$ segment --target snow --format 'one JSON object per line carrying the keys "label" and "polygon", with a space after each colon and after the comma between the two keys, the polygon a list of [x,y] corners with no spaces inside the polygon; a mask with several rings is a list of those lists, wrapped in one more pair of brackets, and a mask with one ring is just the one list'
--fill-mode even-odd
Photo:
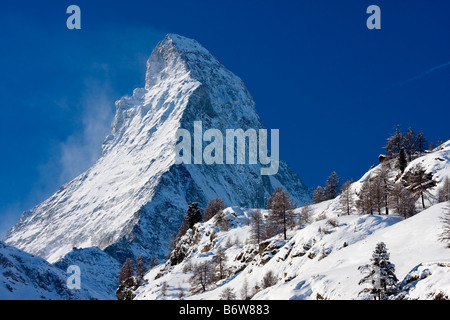
{"label": "snow", "polygon": [[[235,227],[228,231],[217,230],[216,241],[211,243],[209,235],[215,227],[214,220],[199,224],[198,244],[189,245],[189,254],[183,262],[173,267],[166,263],[155,268],[147,274],[148,284],[137,291],[137,299],[178,299],[179,286],[183,288],[185,295],[184,299],[219,299],[222,291],[229,286],[239,298],[243,284],[247,282],[250,293],[256,285],[260,286],[262,278],[270,271],[276,276],[277,284],[256,293],[252,298],[257,300],[272,299],[280,300],[325,298],[339,300],[365,299],[367,297],[359,294],[365,286],[357,284],[363,277],[358,267],[369,263],[377,243],[384,242],[390,255],[390,260],[395,266],[395,272],[400,284],[399,292],[392,298],[401,299],[431,299],[441,292],[450,297],[450,249],[437,239],[442,229],[441,218],[448,204],[432,202],[427,203],[427,209],[407,219],[395,214],[364,214],[341,215],[338,209],[339,202],[339,198],[311,205],[313,222],[289,231],[287,242],[278,237],[267,240],[269,244],[261,255],[255,244],[248,243],[249,227],[245,222],[252,210],[233,207],[226,210],[235,223]],[[211,262],[219,246],[223,247],[228,258],[227,266],[232,274],[227,279],[216,282],[205,293],[189,295],[189,279],[192,274],[185,269],[186,263]],[[432,173],[438,184],[430,190],[434,195],[442,184],[445,175],[449,175],[450,141],[439,148],[416,159],[406,168],[405,173],[417,163],[422,163],[428,172]],[[374,167],[351,186],[356,192],[364,180],[378,168]],[[226,248],[224,243],[239,237],[241,244]],[[160,289],[164,281],[170,289],[166,296],[162,296]],[[394,168],[390,178],[394,179],[398,174]],[[334,219],[336,223],[330,224],[329,219]]]}
{"label": "snow", "polygon": [[252,98],[241,79],[228,70],[213,56],[196,41],[169,33],[154,49],[148,61],[144,88],[136,88],[131,96],[125,96],[116,102],[116,111],[111,133],[106,137],[102,146],[102,155],[90,169],[63,186],[47,200],[23,214],[16,225],[8,232],[4,240],[8,244],[44,258],[53,263],[59,260],[75,247],[80,248],[97,247],[110,253],[120,261],[127,255],[137,255],[141,253],[162,257],[167,251],[170,236],[180,223],[189,203],[198,201],[203,209],[212,197],[221,196],[229,205],[244,205],[250,207],[262,203],[271,191],[274,184],[284,185],[299,202],[309,199],[309,189],[305,187],[297,175],[284,163],[280,164],[279,174],[267,181],[259,175],[261,165],[175,165],[176,129],[183,128],[192,131],[194,121],[201,120],[205,130],[213,126],[223,132],[229,128],[263,128]]}

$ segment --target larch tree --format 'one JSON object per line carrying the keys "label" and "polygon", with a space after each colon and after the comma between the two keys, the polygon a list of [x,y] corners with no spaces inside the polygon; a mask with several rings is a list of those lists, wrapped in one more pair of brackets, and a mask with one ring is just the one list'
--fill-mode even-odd
{"label": "larch tree", "polygon": [[313,194],[313,199],[312,199],[315,204],[319,203],[325,200],[326,200],[325,191],[322,186],[318,186],[315,190]]}
{"label": "larch tree", "polygon": [[213,262],[212,260],[214,266],[217,271],[217,278],[219,279],[223,279],[227,277],[227,266],[226,268],[227,258],[225,252],[221,246],[219,246],[216,253],[213,258]]}
{"label": "larch tree", "polygon": [[226,205],[223,199],[219,197],[214,197],[216,198],[212,198],[206,208],[204,209],[203,214],[203,219],[204,221],[208,221],[210,219],[218,213],[219,213],[226,208]]}
{"label": "larch tree", "polygon": [[389,201],[391,208],[393,208],[396,213],[400,215],[403,215],[405,219],[412,216],[416,213],[416,199],[412,193],[400,183],[396,183],[393,188],[389,196]]}
{"label": "larch tree", "polygon": [[374,203],[372,191],[372,182],[373,182],[371,177],[370,177],[364,181],[361,186],[356,204],[357,206],[359,211],[365,214],[373,214],[374,210]]}
{"label": "larch tree", "polygon": [[205,261],[203,262],[192,266],[193,271],[193,275],[189,279],[191,286],[190,290],[192,294],[197,294],[206,291],[209,286],[213,283],[214,279],[214,272],[212,266],[210,262]]}
{"label": "larch tree", "polygon": [[444,242],[447,247],[450,248],[450,201],[449,201],[444,209],[443,215],[441,219],[442,225],[442,231],[439,236],[439,241]]}
{"label": "larch tree", "polygon": [[422,207],[424,209],[426,208],[425,204],[425,200],[433,199],[433,196],[428,189],[435,186],[435,182],[432,178],[432,174],[427,174],[425,169],[419,162],[411,171],[411,173],[405,178],[409,184],[410,191],[417,197],[421,199]]}
{"label": "larch tree", "polygon": [[128,279],[134,276],[134,268],[132,260],[129,258],[128,257],[122,266],[119,272],[119,283],[123,283]]}
{"label": "larch tree", "polygon": [[263,239],[264,241],[265,229],[265,224],[260,209],[255,209],[257,210],[252,211],[250,215],[251,237],[251,239],[254,243],[259,244]]}
{"label": "larch tree", "polygon": [[294,225],[294,210],[296,206],[295,202],[291,199],[287,191],[283,187],[279,186],[275,188],[275,189],[269,198],[268,197],[266,208],[272,213],[269,215],[269,219],[274,222],[275,226],[279,226],[282,228],[285,241],[287,238],[287,229]]}
{"label": "larch tree", "polygon": [[447,176],[446,176],[443,181],[442,185],[438,190],[438,201],[441,202],[450,201],[450,178]]}
{"label": "larch tree", "polygon": [[339,201],[339,210],[341,214],[350,215],[353,211],[354,201],[353,196],[353,192],[351,186],[354,181],[351,179],[343,184],[341,188],[341,193]]}
{"label": "larch tree", "polygon": [[136,276],[139,282],[141,282],[144,280],[144,276],[146,271],[145,263],[145,259],[143,254],[142,254],[138,256],[136,260]]}

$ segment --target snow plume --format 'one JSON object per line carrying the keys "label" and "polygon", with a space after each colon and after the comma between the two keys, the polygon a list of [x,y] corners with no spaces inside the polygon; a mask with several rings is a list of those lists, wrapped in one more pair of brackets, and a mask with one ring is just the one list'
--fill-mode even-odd
{"label": "snow plume", "polygon": [[80,128],[60,144],[60,153],[59,160],[60,170],[59,179],[60,183],[64,183],[74,178],[92,165],[97,160],[101,153],[101,144],[104,138],[109,132],[114,113],[114,105],[110,102],[114,100],[112,90],[108,84],[100,84],[95,81],[87,80],[86,87],[88,88],[80,100],[82,105],[82,114],[80,118]]}

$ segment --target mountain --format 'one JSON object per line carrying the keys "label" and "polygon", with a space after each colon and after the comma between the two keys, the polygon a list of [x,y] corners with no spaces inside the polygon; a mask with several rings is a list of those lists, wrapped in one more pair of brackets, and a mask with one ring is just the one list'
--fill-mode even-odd
{"label": "mountain", "polygon": [[[394,183],[404,183],[419,163],[424,168],[427,175],[435,184],[428,189],[429,197],[423,210],[421,199],[417,199],[416,206],[418,213],[407,218],[392,211],[386,216],[385,212],[363,215],[354,205],[352,214],[347,215],[339,208],[342,196],[310,206],[310,221],[299,224],[289,230],[287,241],[280,234],[256,244],[251,238],[251,227],[248,222],[253,210],[239,207],[230,207],[224,210],[224,214],[230,221],[230,229],[221,229],[216,217],[196,225],[180,240],[172,254],[182,251],[184,259],[176,265],[170,260],[150,270],[144,278],[149,282],[136,290],[136,299],[178,299],[181,292],[185,300],[210,299],[220,299],[226,290],[235,294],[236,299],[242,299],[244,291],[246,297],[256,300],[325,299],[339,300],[366,299],[371,298],[360,293],[368,284],[358,284],[364,276],[358,267],[369,264],[376,245],[381,242],[385,243],[398,280],[398,290],[392,299],[434,299],[450,297],[450,248],[438,239],[444,227],[441,220],[446,211],[450,213],[450,203],[437,201],[438,190],[444,186],[446,177],[450,179],[450,140],[439,147],[420,156],[410,162],[403,173],[396,166],[396,159],[374,166],[350,187],[355,201],[361,191],[361,186],[384,165],[389,166],[389,179]],[[198,271],[197,266],[205,262],[210,266],[215,267],[216,279],[207,284],[205,291],[196,289],[196,283],[193,277]],[[224,277],[218,279],[219,268],[217,262],[222,254]],[[264,220],[271,213],[262,209]],[[296,213],[300,215],[303,208],[297,208]]]}
{"label": "mountain", "polygon": [[[119,263],[98,248],[77,249],[70,253],[56,264],[51,264],[45,260],[4,243],[0,241],[0,300],[99,300],[109,300],[116,299],[115,292],[117,285],[117,274],[120,267]],[[74,272],[70,269],[71,265],[78,267],[80,277],[79,288],[68,287],[68,282],[76,283],[70,280]]]}
{"label": "mountain", "polygon": [[[176,151],[180,141],[177,134],[181,128],[194,135],[201,120],[202,132],[212,128],[224,134],[227,129],[252,129],[260,133],[263,126],[255,108],[255,103],[241,79],[227,69],[197,41],[169,33],[155,48],[148,61],[144,88],[136,88],[131,96],[126,96],[116,102],[116,111],[111,132],[103,143],[101,156],[91,168],[63,186],[47,200],[28,211],[24,212],[17,223],[6,235],[4,241],[8,244],[52,262],[58,261],[75,248],[98,247],[122,263],[128,257],[144,253],[148,256],[155,255],[161,257],[166,253],[171,234],[177,230],[190,203],[198,202],[203,209],[213,197],[221,197],[227,204],[251,207],[262,206],[275,186],[282,185],[299,204],[310,199],[310,191],[293,170],[280,160],[277,174],[271,175],[260,174],[268,163],[244,164],[205,164],[206,160],[200,164],[177,163]],[[194,160],[199,147],[205,148],[209,144],[205,139],[199,146],[194,136]]]}

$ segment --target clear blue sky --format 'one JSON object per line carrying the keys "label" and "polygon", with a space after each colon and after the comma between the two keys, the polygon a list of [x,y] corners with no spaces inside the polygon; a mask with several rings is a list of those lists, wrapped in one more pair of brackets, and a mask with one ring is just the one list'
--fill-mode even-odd
{"label": "clear blue sky", "polygon": [[[15,223],[22,211],[28,209],[46,199],[62,185],[89,167],[98,154],[103,137],[107,134],[115,111],[114,101],[144,85],[145,63],[155,45],[169,32],[197,39],[228,68],[243,79],[256,102],[258,111],[266,127],[280,130],[280,157],[292,166],[308,186],[323,184],[332,170],[336,170],[343,180],[359,178],[377,159],[385,140],[398,123],[404,130],[409,126],[423,131],[430,141],[449,138],[450,62],[450,2],[446,0],[420,1],[379,0],[323,1],[192,0],[188,1],[65,1],[61,0],[31,1],[18,0],[13,3],[2,3],[0,10],[0,68],[1,72],[0,159],[0,233]],[[81,30],[67,30],[66,25],[66,9],[71,3],[81,7]],[[367,30],[366,25],[366,7],[376,3],[381,9],[381,30]]]}

